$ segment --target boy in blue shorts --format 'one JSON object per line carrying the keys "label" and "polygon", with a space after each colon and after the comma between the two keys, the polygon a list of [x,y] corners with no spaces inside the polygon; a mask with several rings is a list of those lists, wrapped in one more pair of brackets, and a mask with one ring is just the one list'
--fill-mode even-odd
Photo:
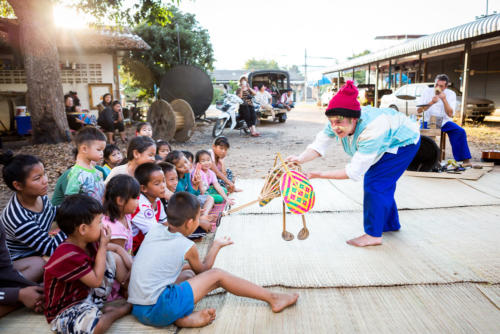
{"label": "boy in blue shorts", "polygon": [[[299,294],[291,293],[276,293],[219,269],[212,269],[213,264],[220,249],[233,243],[230,238],[216,239],[203,261],[199,257],[198,251],[193,242],[186,238],[198,227],[200,214],[200,204],[195,196],[186,192],[178,192],[171,197],[167,209],[167,217],[168,223],[154,225],[146,236],[134,261],[129,286],[129,303],[133,304],[132,314],[143,324],[160,327],[169,325],[173,323],[179,327],[202,327],[212,322],[215,318],[215,309],[211,308],[193,312],[195,304],[211,291],[220,287],[236,295],[265,301],[269,304],[273,312],[278,312],[296,303]],[[188,262],[191,269],[184,269],[184,259]]]}

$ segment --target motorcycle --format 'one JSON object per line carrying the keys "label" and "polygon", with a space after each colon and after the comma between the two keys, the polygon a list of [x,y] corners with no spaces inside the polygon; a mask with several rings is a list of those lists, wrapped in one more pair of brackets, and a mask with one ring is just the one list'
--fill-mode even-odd
{"label": "motorcycle", "polygon": [[246,134],[251,133],[246,123],[239,115],[238,111],[240,104],[243,104],[243,100],[236,95],[233,94],[225,93],[223,103],[216,103],[216,108],[221,111],[221,113],[216,120],[213,128],[212,135],[214,138],[222,135],[225,129],[229,127],[231,130],[236,129],[245,132]]}

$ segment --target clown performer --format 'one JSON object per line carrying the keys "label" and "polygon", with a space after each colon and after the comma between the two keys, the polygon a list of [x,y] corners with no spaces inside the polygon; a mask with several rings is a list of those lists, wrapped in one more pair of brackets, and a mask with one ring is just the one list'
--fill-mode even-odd
{"label": "clown performer", "polygon": [[361,247],[378,245],[382,244],[382,232],[400,230],[398,211],[394,197],[397,181],[410,164],[417,152],[420,144],[420,136],[418,124],[399,112],[392,109],[381,109],[368,106],[361,108],[357,99],[358,90],[352,81],[348,81],[330,101],[325,113],[329,122],[324,129],[317,134],[314,142],[308,146],[306,150],[298,156],[289,156],[287,160],[302,164],[324,155],[329,145],[335,140],[341,143],[345,152],[353,158],[343,169],[307,173],[307,178],[344,179],[349,178],[358,182],[364,177],[363,221],[365,234],[346,242],[351,245]]}

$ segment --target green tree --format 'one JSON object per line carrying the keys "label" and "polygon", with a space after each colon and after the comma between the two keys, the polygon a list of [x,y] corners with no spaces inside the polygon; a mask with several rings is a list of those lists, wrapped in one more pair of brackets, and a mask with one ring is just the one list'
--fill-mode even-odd
{"label": "green tree", "polygon": [[[64,111],[63,92],[60,75],[59,58],[56,42],[53,15],[53,6],[58,3],[69,4],[84,12],[89,13],[102,22],[110,19],[121,24],[134,24],[145,20],[163,25],[168,23],[170,14],[165,6],[166,0],[134,0],[132,7],[126,7],[127,0],[0,0],[0,14],[7,15],[14,14],[18,22],[21,51],[24,57],[24,67],[26,75],[28,107],[30,111],[33,131],[33,143],[56,143],[70,140],[68,125]],[[172,0],[168,2],[179,3],[179,0]]]}
{"label": "green tree", "polygon": [[[152,47],[149,51],[141,52],[130,52],[123,60],[124,71],[129,72],[133,80],[132,87],[141,89],[144,95],[149,97],[153,95],[154,84],[159,86],[161,78],[166,71],[175,65],[182,64],[194,65],[206,71],[213,70],[214,56],[209,34],[207,30],[201,27],[193,14],[183,13],[174,7],[167,8],[171,14],[169,23],[163,26],[155,22],[146,21],[136,27],[134,32]],[[180,60],[179,55],[177,25],[179,30],[180,44]]]}
{"label": "green tree", "polygon": [[280,68],[276,60],[256,59],[252,58],[252,59],[247,60],[245,64],[244,65],[244,69],[249,70],[265,70],[269,69],[271,70],[276,69],[274,70],[279,70]]}
{"label": "green tree", "polygon": [[363,51],[357,54],[353,54],[353,55],[347,58],[349,60],[363,56],[371,53],[371,51],[366,49],[366,50]]}

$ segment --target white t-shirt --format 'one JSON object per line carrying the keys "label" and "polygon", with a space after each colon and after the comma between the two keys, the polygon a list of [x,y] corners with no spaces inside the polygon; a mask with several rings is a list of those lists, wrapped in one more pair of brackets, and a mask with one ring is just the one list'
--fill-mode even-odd
{"label": "white t-shirt", "polygon": [[257,102],[261,105],[267,105],[271,103],[269,102],[272,98],[268,91],[264,91],[263,93],[259,91],[256,94],[255,98]]}
{"label": "white t-shirt", "polygon": [[148,233],[152,226],[166,222],[167,219],[166,214],[164,207],[159,198],[155,200],[154,206],[145,195],[141,193],[139,197],[138,206],[135,211],[132,215],[132,235],[135,236],[141,232],[145,235]]}
{"label": "white t-shirt", "polygon": [[128,302],[132,304],[143,305],[151,305],[155,304],[161,294],[167,286],[174,283],[183,269],[185,254],[195,244],[179,232],[171,233],[166,225],[156,224],[151,229],[144,239],[134,260],[128,290],[129,297]]}
{"label": "white t-shirt", "polygon": [[104,182],[106,185],[114,176],[123,174],[128,175],[129,175],[128,170],[128,163],[126,163],[126,164],[114,167],[106,178],[106,179]]}
{"label": "white t-shirt", "polygon": [[[443,101],[438,98],[438,102],[434,104],[428,109],[424,113],[424,121],[428,122],[431,116],[443,117],[442,126],[447,122],[453,120],[446,113],[444,107]],[[432,99],[435,95],[435,87],[427,87],[422,93],[420,98],[417,103],[417,105],[421,105],[430,103]],[[448,103],[453,110],[453,114],[455,113],[456,105],[456,93],[449,89],[445,89],[444,92]]]}

